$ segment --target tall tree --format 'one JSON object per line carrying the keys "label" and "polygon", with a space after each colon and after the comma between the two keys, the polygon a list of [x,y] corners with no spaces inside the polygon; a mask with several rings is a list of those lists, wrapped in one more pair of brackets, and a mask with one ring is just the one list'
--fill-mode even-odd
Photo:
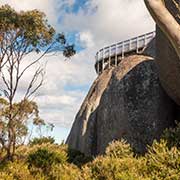
{"label": "tall tree", "polygon": [[[17,132],[14,124],[17,118],[22,119],[19,115],[24,110],[22,106],[28,106],[28,99],[33,96],[36,91],[42,86],[43,80],[44,72],[43,68],[39,62],[44,56],[50,53],[62,51],[64,56],[68,58],[75,54],[74,45],[69,45],[63,33],[57,34],[52,26],[48,24],[48,22],[44,13],[39,11],[40,10],[22,11],[18,12],[16,11],[8,5],[0,6],[0,59],[1,87],[1,91],[7,100],[6,110],[9,109],[6,113],[7,131],[6,139],[7,143],[6,144],[7,156],[10,160],[12,158],[15,152],[16,136]],[[24,90],[24,94],[19,105],[15,108],[15,99],[17,94],[17,90],[20,84],[20,81],[24,78],[24,74],[28,71],[30,71],[32,66],[36,67],[36,68],[27,86]],[[34,52],[38,55],[33,60],[32,57],[28,64],[24,63],[28,56]]]}

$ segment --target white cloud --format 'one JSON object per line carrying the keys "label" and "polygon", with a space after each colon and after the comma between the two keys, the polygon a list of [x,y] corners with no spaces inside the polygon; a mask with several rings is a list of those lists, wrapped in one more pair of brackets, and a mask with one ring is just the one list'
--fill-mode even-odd
{"label": "white cloud", "polygon": [[[51,57],[48,61],[46,71],[45,83],[38,96],[37,97],[37,101],[40,107],[41,111],[42,117],[48,121],[56,123],[56,125],[70,127],[79,108],[87,92],[87,89],[95,78],[96,76],[95,71],[93,66],[94,62],[93,52],[86,52],[90,50],[86,50],[81,52],[74,56],[71,60],[65,61],[61,54],[55,57]],[[92,57],[89,59],[86,58],[87,54],[92,54]]]}
{"label": "white cloud", "polygon": [[85,48],[90,48],[94,47],[95,44],[93,43],[95,43],[93,37],[92,33],[88,31],[85,32],[85,31],[81,32],[80,31],[78,38],[79,41],[81,45]]}
{"label": "white cloud", "polygon": [[93,35],[92,40],[93,38],[98,48],[99,47],[106,45],[110,43],[118,41],[150,31],[154,29],[154,25],[153,21],[149,15],[144,4],[143,0],[103,0],[90,0],[88,4],[88,11],[86,7],[85,10],[81,9],[79,11],[77,14],[70,13],[65,15],[63,21],[63,27],[65,31],[70,31],[74,29],[79,32],[88,32]]}

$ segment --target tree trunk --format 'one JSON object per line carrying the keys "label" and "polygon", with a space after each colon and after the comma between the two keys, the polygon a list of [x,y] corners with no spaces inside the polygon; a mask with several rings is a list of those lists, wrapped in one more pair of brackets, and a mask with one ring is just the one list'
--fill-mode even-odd
{"label": "tree trunk", "polygon": [[8,122],[9,120],[8,125],[8,139],[7,154],[7,159],[9,160],[13,160],[13,154],[14,156],[13,152],[14,153],[13,151],[14,137],[13,127],[14,129],[13,124],[13,118],[12,114],[13,110],[12,99],[10,96],[9,102],[10,106],[9,107],[9,113]]}
{"label": "tree trunk", "polygon": [[12,131],[10,125],[8,128],[8,139],[7,152],[7,158],[8,160],[12,160],[12,152],[11,154],[12,146]]}
{"label": "tree trunk", "polygon": [[175,0],[164,0],[166,1],[158,0],[144,0],[149,11],[157,24],[156,50],[156,61],[158,68],[160,80],[162,85],[170,97],[179,105],[180,105],[180,24],[179,26],[180,20],[177,15],[179,14],[179,10],[176,5],[179,3],[179,0],[173,1]]}

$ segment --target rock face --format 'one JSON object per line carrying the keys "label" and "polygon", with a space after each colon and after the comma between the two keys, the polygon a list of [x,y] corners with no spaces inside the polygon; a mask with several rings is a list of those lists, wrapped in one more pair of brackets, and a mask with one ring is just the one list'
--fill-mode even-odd
{"label": "rock face", "polygon": [[174,124],[174,104],[166,94],[162,88],[159,81],[157,70],[154,60],[147,56],[133,55],[122,60],[118,67],[113,67],[104,71],[95,81],[92,86],[76,117],[72,128],[66,143],[72,148],[79,150],[88,155],[95,155],[104,153],[105,149],[109,143],[113,140],[124,138],[134,147],[137,152],[144,153],[147,144],[151,144],[154,138],[159,138],[163,130]]}
{"label": "rock face", "polygon": [[[180,105],[180,60],[177,55],[170,42],[161,30],[157,27],[156,34],[156,61],[158,69],[160,80],[163,87],[169,96],[179,105]],[[174,1],[166,0],[165,0],[166,6],[173,16],[177,18],[176,19],[180,24],[180,18],[176,15],[180,13],[179,12],[174,3],[172,2]],[[174,0],[178,3],[179,3],[179,0]]]}

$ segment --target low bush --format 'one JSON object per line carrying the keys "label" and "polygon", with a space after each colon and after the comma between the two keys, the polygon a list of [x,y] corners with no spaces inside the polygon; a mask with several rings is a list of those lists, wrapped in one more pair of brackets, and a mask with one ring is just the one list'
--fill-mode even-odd
{"label": "low bush", "polygon": [[36,178],[32,176],[28,169],[28,167],[26,163],[25,162],[15,161],[13,162],[9,162],[7,166],[6,167],[5,172],[4,170],[0,172],[0,180],[29,180],[34,179]]}
{"label": "low bush", "polygon": [[51,171],[48,176],[50,180],[84,180],[86,179],[82,179],[81,172],[81,170],[76,166],[75,165],[66,163],[67,164],[57,164],[52,167]]}
{"label": "low bush", "polygon": [[115,141],[109,144],[104,155],[98,156],[94,159],[87,157],[82,153],[76,150],[68,149],[67,145],[62,144],[60,145],[49,143],[35,144],[32,146],[20,146],[17,150],[17,156],[14,162],[6,162],[0,169],[0,180],[72,180],[180,180],[180,155],[179,140],[180,124],[174,129],[166,130],[161,141],[154,141],[153,145],[148,147],[148,152],[144,155],[140,155],[136,156],[128,143],[123,140],[119,141]]}
{"label": "low bush", "polygon": [[128,157],[122,158],[117,158],[105,156],[101,156],[101,157],[96,158],[93,162],[87,165],[86,166],[83,170],[87,173],[84,174],[89,174],[89,179],[98,180],[137,180],[135,179],[139,180],[146,177],[143,175],[143,171],[147,170],[146,169],[146,161],[143,159],[138,159],[130,157],[129,159]]}
{"label": "low bush", "polygon": [[161,142],[154,141],[153,145],[150,147],[149,148],[148,152],[145,157],[146,157],[147,161],[147,165],[148,169],[147,173],[152,179],[163,180],[179,180],[180,178],[180,150],[176,149],[178,148],[176,147],[169,148],[167,145],[167,141],[163,140],[159,141]]}
{"label": "low bush", "polygon": [[170,148],[174,146],[178,147],[179,149],[180,145],[180,123],[177,123],[176,121],[176,127],[167,129],[165,130],[162,136],[162,140],[163,139],[167,141],[168,148],[169,146]]}
{"label": "low bush", "polygon": [[50,144],[54,144],[55,140],[54,138],[49,136],[47,137],[44,136],[44,137],[39,138],[35,138],[30,141],[29,144],[30,146],[37,145],[45,144],[49,143]]}
{"label": "low bush", "polygon": [[66,145],[50,144],[51,143],[44,144],[44,143],[40,145],[39,144],[31,146],[26,146],[26,145],[18,147],[16,151],[17,153],[17,157],[20,159],[24,159],[25,161],[28,157],[30,153],[31,154],[35,152],[40,149],[46,149],[52,152],[61,153],[62,155],[65,159],[65,161],[67,160],[67,156],[68,146]]}
{"label": "low bush", "polygon": [[80,152],[81,151],[79,151],[72,149],[68,149],[68,162],[71,163],[72,163],[78,166],[79,167],[80,167],[85,164],[91,161],[92,161],[93,158],[91,157],[85,156],[85,154]]}
{"label": "low bush", "polygon": [[51,170],[52,165],[65,163],[67,158],[66,159],[66,155],[60,152],[56,152],[50,151],[44,148],[43,149],[39,149],[36,151],[28,155],[27,161],[29,169],[34,171],[36,168],[42,170],[42,172],[47,173]]}
{"label": "low bush", "polygon": [[119,140],[121,141],[114,141],[111,143],[109,145],[106,149],[105,155],[106,154],[108,156],[116,158],[132,157],[133,157],[134,154],[132,149],[130,145],[131,144],[129,144],[125,141],[123,140]]}

